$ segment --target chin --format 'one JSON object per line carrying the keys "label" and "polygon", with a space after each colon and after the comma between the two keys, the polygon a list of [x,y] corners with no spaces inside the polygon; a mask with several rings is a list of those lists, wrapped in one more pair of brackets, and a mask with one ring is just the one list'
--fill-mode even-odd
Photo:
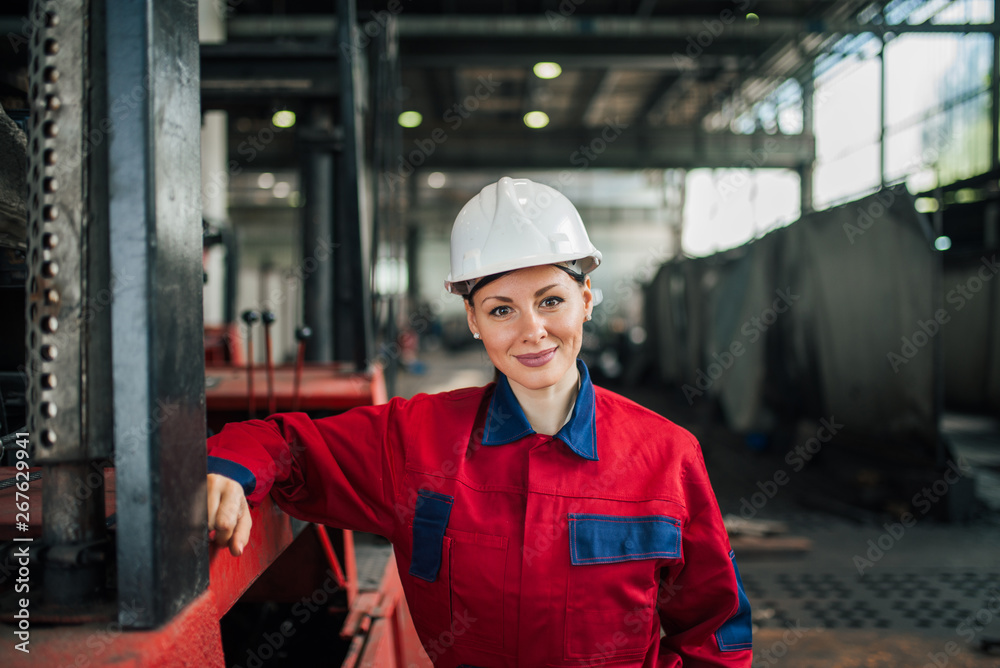
{"label": "chin", "polygon": [[535,390],[547,388],[557,384],[574,365],[574,359],[564,363],[557,357],[543,367],[529,368],[524,366],[515,359],[506,369],[501,368],[509,380],[513,381],[528,389]]}

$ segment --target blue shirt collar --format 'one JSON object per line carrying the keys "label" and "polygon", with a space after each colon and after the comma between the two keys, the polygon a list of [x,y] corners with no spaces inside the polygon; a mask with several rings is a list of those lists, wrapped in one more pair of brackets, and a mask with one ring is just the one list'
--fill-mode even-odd
{"label": "blue shirt collar", "polygon": [[[482,444],[488,446],[503,445],[520,439],[534,432],[513,392],[505,375],[501,374],[488,408]],[[580,360],[576,360],[581,379],[580,387],[570,419],[555,436],[567,445],[575,453],[586,460],[597,461],[595,411],[595,392],[586,365]]]}

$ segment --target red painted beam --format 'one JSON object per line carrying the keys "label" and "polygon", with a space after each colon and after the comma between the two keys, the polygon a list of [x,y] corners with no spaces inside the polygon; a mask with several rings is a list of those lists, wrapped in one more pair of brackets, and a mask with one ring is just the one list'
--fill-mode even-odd
{"label": "red painted beam", "polygon": [[[344,364],[306,364],[303,370],[300,389],[299,411],[341,411],[358,406],[386,403],[387,399],[381,371],[377,366],[372,373],[350,372]],[[206,403],[208,412],[240,412],[245,417],[248,405],[247,388],[247,376],[245,367],[215,367],[206,369]],[[274,368],[274,392],[277,412],[293,410],[294,388],[294,365],[281,365]],[[255,409],[261,414],[267,409],[267,398],[260,388],[264,380],[264,368],[258,368],[254,370],[256,382],[258,374],[261,380],[254,403]]]}

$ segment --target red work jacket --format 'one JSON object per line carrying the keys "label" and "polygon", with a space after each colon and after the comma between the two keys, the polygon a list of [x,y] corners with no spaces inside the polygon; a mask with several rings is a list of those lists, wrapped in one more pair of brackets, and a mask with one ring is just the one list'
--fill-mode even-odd
{"label": "red work jacket", "polygon": [[337,416],[314,420],[299,412],[229,425],[209,440],[209,470],[241,481],[251,504],[270,494],[288,514],[310,521],[383,535],[391,541],[409,608],[422,643],[436,666],[641,666],[646,667],[751,666],[750,610],[698,443],[686,430],[618,395],[593,385],[581,361],[581,386],[570,421],[554,437],[534,433],[504,376],[495,384],[358,408]]}

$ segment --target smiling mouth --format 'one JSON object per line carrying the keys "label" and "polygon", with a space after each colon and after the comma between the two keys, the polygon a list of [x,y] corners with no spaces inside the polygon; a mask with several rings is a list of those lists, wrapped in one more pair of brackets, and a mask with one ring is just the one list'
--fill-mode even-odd
{"label": "smiling mouth", "polygon": [[553,346],[553,348],[537,353],[519,355],[515,355],[516,359],[526,366],[533,367],[541,366],[549,362],[555,355],[557,348]]}

